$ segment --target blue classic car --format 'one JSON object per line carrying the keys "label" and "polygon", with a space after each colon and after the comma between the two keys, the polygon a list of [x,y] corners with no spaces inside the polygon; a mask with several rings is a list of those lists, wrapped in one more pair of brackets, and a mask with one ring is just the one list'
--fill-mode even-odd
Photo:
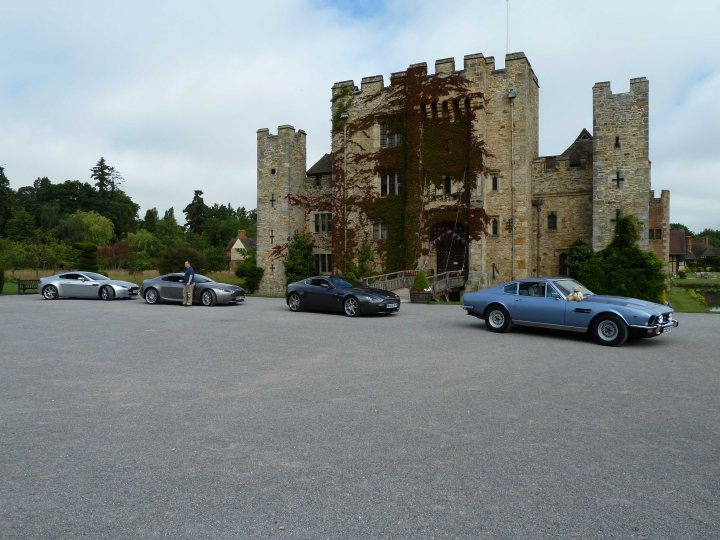
{"label": "blue classic car", "polygon": [[513,324],[589,333],[600,345],[616,346],[622,345],[630,335],[638,337],[655,337],[678,326],[678,321],[674,320],[672,307],[633,298],[596,295],[576,281],[565,278],[536,278],[515,280],[479,291],[464,294],[464,308],[468,314],[485,320],[486,327],[493,332],[507,332]]}

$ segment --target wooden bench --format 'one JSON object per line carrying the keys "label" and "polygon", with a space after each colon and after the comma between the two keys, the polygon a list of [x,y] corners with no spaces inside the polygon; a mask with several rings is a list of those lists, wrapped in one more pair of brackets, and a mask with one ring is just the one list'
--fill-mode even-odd
{"label": "wooden bench", "polygon": [[17,282],[19,294],[25,294],[26,291],[34,290],[38,290],[39,284],[40,279],[32,279],[20,280],[20,278]]}

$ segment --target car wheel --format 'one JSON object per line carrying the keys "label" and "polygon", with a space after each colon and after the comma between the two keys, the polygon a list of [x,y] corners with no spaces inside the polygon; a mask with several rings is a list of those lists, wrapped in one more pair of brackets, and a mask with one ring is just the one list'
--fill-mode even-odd
{"label": "car wheel", "polygon": [[288,297],[287,302],[289,309],[294,312],[298,312],[302,310],[302,301],[300,297],[297,293],[291,293]]}
{"label": "car wheel", "polygon": [[349,296],[344,300],[343,307],[345,315],[349,317],[353,317],[357,316],[360,312],[360,307],[357,299],[353,296]]}
{"label": "car wheel", "polygon": [[216,296],[214,292],[210,290],[206,290],[202,292],[200,299],[201,299],[201,303],[205,306],[213,306],[216,302]]}
{"label": "car wheel", "polygon": [[616,316],[611,314],[606,314],[598,317],[593,324],[592,329],[592,333],[593,337],[599,344],[607,346],[618,346],[623,344],[627,340],[629,333],[628,327],[623,320]]}
{"label": "car wheel", "polygon": [[157,290],[153,288],[149,288],[145,293],[144,296],[146,303],[150,304],[154,304],[158,303],[159,299],[159,294]]}
{"label": "car wheel", "polygon": [[59,298],[59,296],[58,291],[56,287],[52,285],[47,285],[49,286],[44,287],[42,291],[42,294],[45,299],[50,300],[54,300]]}
{"label": "car wheel", "polygon": [[494,332],[502,333],[508,331],[511,325],[511,320],[507,311],[504,307],[497,305],[488,307],[485,317],[486,325],[488,329]]}
{"label": "car wheel", "polygon": [[100,290],[100,297],[104,300],[108,301],[113,299],[115,295],[113,290],[111,287],[107,286],[103,286]]}

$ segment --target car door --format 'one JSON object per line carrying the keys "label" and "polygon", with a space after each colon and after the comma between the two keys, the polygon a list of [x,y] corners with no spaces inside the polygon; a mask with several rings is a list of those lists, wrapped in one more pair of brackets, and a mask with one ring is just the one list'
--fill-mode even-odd
{"label": "car door", "polygon": [[524,281],[519,283],[518,292],[511,315],[514,321],[521,321],[535,324],[560,326],[565,324],[565,306],[554,289],[547,286],[546,281]]}
{"label": "car door", "polygon": [[167,275],[162,278],[160,286],[160,295],[163,300],[174,301],[182,301],[183,283],[182,285],[183,275]]}
{"label": "car door", "polygon": [[58,285],[61,296],[70,297],[82,297],[84,292],[83,287],[83,283],[81,280],[81,275],[77,273],[67,273],[59,276]]}
{"label": "car door", "polygon": [[101,285],[101,282],[91,278],[90,276],[84,274],[80,274],[77,287],[78,292],[75,296],[82,298],[99,298],[99,289]]}
{"label": "car door", "polygon": [[330,293],[332,288],[329,281],[323,278],[311,278],[306,289],[305,298],[306,298],[305,303],[311,309],[326,311],[332,309],[331,305],[332,297]]}

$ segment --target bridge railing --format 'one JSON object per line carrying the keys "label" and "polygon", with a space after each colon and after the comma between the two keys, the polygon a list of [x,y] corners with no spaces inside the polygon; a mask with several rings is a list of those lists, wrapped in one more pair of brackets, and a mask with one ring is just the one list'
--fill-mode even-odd
{"label": "bridge railing", "polygon": [[[395,290],[403,288],[411,288],[415,278],[418,274],[418,270],[406,270],[397,272],[367,277],[362,280],[366,285],[385,290]],[[429,272],[428,279],[433,295],[437,297],[447,295],[450,291],[464,287],[466,279],[463,271],[450,271],[437,274]]]}

